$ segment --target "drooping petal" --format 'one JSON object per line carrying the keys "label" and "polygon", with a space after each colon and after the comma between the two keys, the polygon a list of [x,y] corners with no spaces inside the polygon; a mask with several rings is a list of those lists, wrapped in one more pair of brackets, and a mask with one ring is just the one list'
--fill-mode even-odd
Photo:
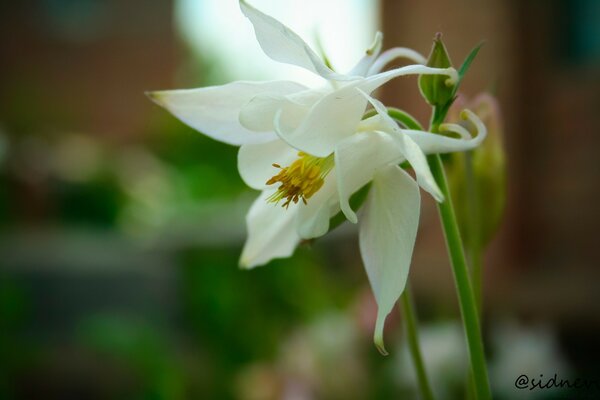
{"label": "drooping petal", "polygon": [[435,200],[439,202],[444,202],[444,197],[433,176],[425,155],[418,145],[408,136],[402,133],[396,133],[397,144],[399,145],[403,154],[414,170],[419,186],[432,195]]}
{"label": "drooping petal", "polygon": [[375,344],[382,353],[386,354],[383,338],[384,323],[387,316],[392,310],[395,303],[405,288],[418,227],[420,208],[420,197],[418,185],[407,173],[397,166],[393,165],[378,171],[375,175],[369,195],[366,202],[359,233],[359,244],[362,258],[378,307],[378,311],[374,337]]}
{"label": "drooping petal", "polygon": [[298,156],[299,152],[278,138],[269,142],[257,144],[247,144],[241,146],[238,152],[238,170],[245,183],[250,187],[259,190],[263,190],[269,187],[266,182],[280,171],[272,165],[275,163],[284,166],[291,164]]}
{"label": "drooping petal", "polygon": [[426,191],[432,195],[438,202],[442,202],[444,197],[435,180],[428,165],[425,155],[416,142],[409,137],[387,113],[385,106],[381,102],[362,92],[364,96],[368,99],[375,109],[380,117],[385,132],[389,133],[395,140],[401,152],[414,169],[418,184]]}
{"label": "drooping petal", "polygon": [[293,31],[274,18],[263,13],[250,5],[245,0],[240,0],[240,7],[245,16],[250,20],[254,27],[256,37],[262,49],[268,57],[276,61],[290,64],[302,67],[315,73],[326,79],[339,79],[343,80],[348,79],[344,76],[336,73],[326,66],[322,59]]}
{"label": "drooping petal", "polygon": [[268,197],[273,194],[274,190],[265,191],[255,200],[246,217],[247,229],[248,236],[241,254],[240,263],[241,268],[251,268],[265,264],[273,259],[291,256],[300,240],[293,222],[298,210],[297,205],[292,205],[287,209],[273,203],[267,202]]}
{"label": "drooping petal", "polygon": [[382,33],[378,31],[376,34],[373,42],[369,49],[366,50],[366,53],[358,63],[349,71],[348,76],[360,76],[365,77],[373,64],[378,57],[381,50],[383,37]]}
{"label": "drooping petal", "polygon": [[298,204],[299,209],[296,220],[297,231],[301,238],[308,239],[319,237],[328,232],[331,217],[338,213],[340,209],[336,188],[336,169],[334,168],[327,176],[323,185],[312,197],[307,200],[307,204]]}
{"label": "drooping petal", "polygon": [[391,163],[398,163],[402,161],[402,155],[391,136],[381,132],[362,132],[351,136],[343,141],[337,146],[334,154],[337,173],[337,185],[340,207],[347,219],[353,223],[357,223],[357,216],[350,206],[349,201],[350,196],[370,181],[378,168]]}
{"label": "drooping petal", "polygon": [[257,133],[244,128],[239,122],[239,113],[242,106],[255,96],[262,93],[285,94],[293,93],[305,89],[302,85],[288,81],[252,82],[239,81],[224,85],[201,88],[150,92],[148,96],[158,104],[165,108],[182,121],[191,127],[214,139],[230,144],[237,145],[248,143],[258,143],[271,140],[276,136],[272,133]]}

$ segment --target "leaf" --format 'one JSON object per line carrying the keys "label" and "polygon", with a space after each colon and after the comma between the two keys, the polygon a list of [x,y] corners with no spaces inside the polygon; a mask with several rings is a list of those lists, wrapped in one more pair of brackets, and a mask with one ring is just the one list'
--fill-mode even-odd
{"label": "leaf", "polygon": [[457,91],[464,76],[470,67],[482,46],[486,43],[485,42],[481,42],[474,47],[465,59],[462,64],[458,71],[459,78],[457,84],[455,85],[455,89],[454,94]]}

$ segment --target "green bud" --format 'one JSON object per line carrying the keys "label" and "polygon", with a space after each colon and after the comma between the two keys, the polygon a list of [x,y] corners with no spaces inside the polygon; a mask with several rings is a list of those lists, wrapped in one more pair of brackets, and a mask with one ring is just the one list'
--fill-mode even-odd
{"label": "green bud", "polygon": [[[421,75],[419,78],[419,86],[421,93],[427,102],[431,105],[440,107],[445,105],[452,100],[454,92],[454,84],[448,83],[449,77],[446,75]],[[441,38],[441,33],[437,33],[434,39],[433,45],[426,65],[430,67],[439,68],[450,68],[452,64],[444,44]]]}
{"label": "green bud", "polygon": [[[481,94],[465,107],[453,107],[452,111],[458,108],[468,108],[478,115],[487,128],[488,135],[481,145],[472,151],[464,153],[459,152],[451,154],[447,170],[450,188],[461,233],[466,245],[470,248],[484,249],[493,238],[500,224],[506,203],[506,166],[501,118],[498,105],[496,99],[490,95]],[[454,118],[451,113],[449,120],[454,123],[459,120],[457,114]]]}

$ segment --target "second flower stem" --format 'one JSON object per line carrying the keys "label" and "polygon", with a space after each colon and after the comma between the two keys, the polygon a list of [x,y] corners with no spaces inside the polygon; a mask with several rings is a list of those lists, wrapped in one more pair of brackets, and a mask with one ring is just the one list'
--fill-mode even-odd
{"label": "second flower stem", "polygon": [[[475,391],[478,400],[491,400],[491,394],[482,337],[479,320],[478,309],[471,284],[462,242],[456,218],[442,161],[438,154],[428,156],[428,161],[433,175],[445,198],[444,202],[438,204],[438,208],[453,272],[468,348],[471,368],[475,385]],[[433,125],[431,131],[437,132],[437,126]]]}
{"label": "second flower stem", "polygon": [[411,290],[409,285],[407,285],[401,297],[401,307],[406,329],[408,345],[415,369],[422,399],[425,400],[434,400],[433,394],[429,380],[427,376],[418,338],[418,324]]}

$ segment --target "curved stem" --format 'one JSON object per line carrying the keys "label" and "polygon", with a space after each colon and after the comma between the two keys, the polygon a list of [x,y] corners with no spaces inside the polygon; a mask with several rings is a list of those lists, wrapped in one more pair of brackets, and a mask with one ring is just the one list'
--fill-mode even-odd
{"label": "curved stem", "polygon": [[414,365],[421,394],[421,398],[424,400],[433,400],[434,398],[430,383],[426,373],[425,366],[420,348],[418,336],[418,329],[415,309],[412,294],[409,285],[407,285],[401,297],[401,305],[405,323],[408,343],[409,348]]}

